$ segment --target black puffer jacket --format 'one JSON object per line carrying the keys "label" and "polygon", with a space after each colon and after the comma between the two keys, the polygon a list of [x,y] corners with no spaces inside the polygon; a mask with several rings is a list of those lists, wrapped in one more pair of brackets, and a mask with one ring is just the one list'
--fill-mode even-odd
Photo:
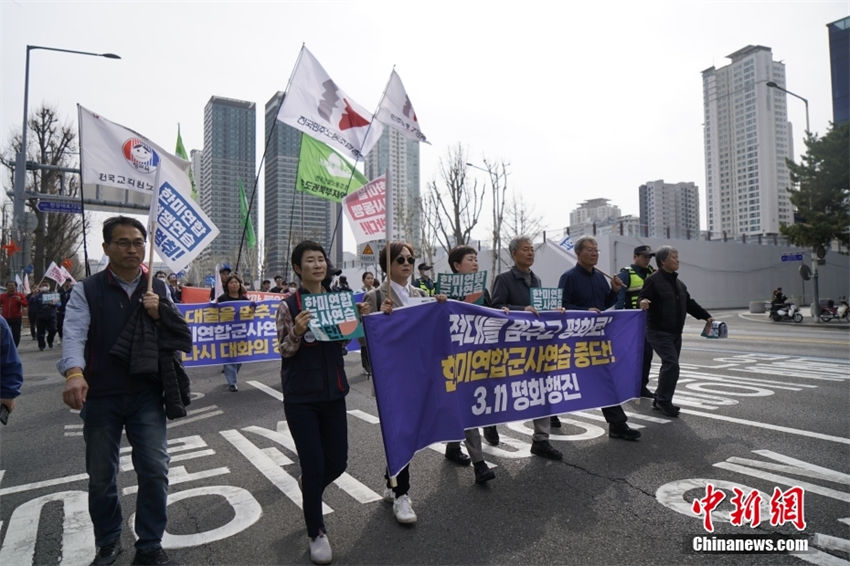
{"label": "black puffer jacket", "polygon": [[158,325],[150,318],[142,305],[138,304],[109,353],[113,356],[127,364],[129,374],[147,379],[160,379],[162,383],[166,413],[169,419],[184,417],[187,413],[185,407],[190,404],[190,381],[182,365],[178,351],[189,352],[192,346],[191,332],[178,311],[165,301],[161,301],[159,306],[160,324]]}

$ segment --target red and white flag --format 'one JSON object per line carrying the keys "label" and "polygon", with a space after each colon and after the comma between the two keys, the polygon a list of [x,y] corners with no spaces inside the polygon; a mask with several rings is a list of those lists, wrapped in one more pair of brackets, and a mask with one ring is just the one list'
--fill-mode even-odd
{"label": "red and white flag", "polygon": [[427,142],[425,135],[421,132],[417,117],[406,91],[398,74],[393,70],[390,76],[382,101],[375,117],[380,122],[396,129],[405,137],[413,141]]}
{"label": "red and white flag", "polygon": [[58,266],[55,262],[51,262],[46,271],[44,277],[51,279],[59,284],[63,283],[66,278],[63,273],[63,269]]}
{"label": "red and white flag", "polygon": [[336,150],[357,160],[363,158],[372,148],[377,141],[383,129],[383,124],[373,121],[372,114],[354,101],[338,87],[307,48],[302,46],[302,50],[291,77],[289,88],[278,113],[277,119],[294,128],[330,146]]}
{"label": "red and white flag", "polygon": [[71,280],[72,284],[76,284],[76,280],[67,269],[63,266],[58,266],[62,273],[63,277],[62,283],[63,282],[69,279]]}
{"label": "red and white flag", "polygon": [[343,198],[343,209],[350,223],[356,244],[360,244],[371,241],[384,239],[386,235],[386,217],[385,213],[386,185],[386,175],[375,179]]}

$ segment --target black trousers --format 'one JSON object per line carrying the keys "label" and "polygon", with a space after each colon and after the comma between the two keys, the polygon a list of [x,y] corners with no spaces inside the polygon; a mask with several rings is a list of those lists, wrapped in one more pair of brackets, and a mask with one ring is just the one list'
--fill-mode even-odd
{"label": "black trousers", "polygon": [[37,319],[36,323],[38,344],[39,348],[43,350],[45,347],[45,333],[46,335],[46,342],[51,348],[53,345],[54,339],[57,332],[56,325],[56,321],[55,316],[47,319]]}
{"label": "black trousers", "polygon": [[661,331],[647,329],[647,339],[661,359],[661,367],[659,372],[658,385],[655,394],[656,399],[661,402],[672,402],[680,372],[679,359],[682,343],[682,335]]}
{"label": "black trousers", "polygon": [[18,347],[20,343],[21,336],[22,320],[21,318],[12,318],[10,319],[6,319],[8,323],[11,330],[12,335],[15,346]]}
{"label": "black trousers", "polygon": [[284,413],[297,450],[301,471],[302,503],[308,536],[312,538],[318,536],[320,529],[326,533],[322,515],[322,497],[324,489],[344,472],[347,466],[347,418],[345,398],[336,400],[310,403],[284,403]]}
{"label": "black trousers", "polygon": [[386,487],[392,487],[394,493],[396,497],[401,497],[409,492],[410,486],[409,463],[400,472],[396,478],[397,485],[393,488],[390,484],[388,471],[385,471]]}
{"label": "black trousers", "polygon": [[651,368],[651,364],[653,355],[653,350],[651,344],[646,340],[645,340],[643,356],[642,374],[642,379],[641,384],[642,388],[647,388],[649,380],[649,376]]}

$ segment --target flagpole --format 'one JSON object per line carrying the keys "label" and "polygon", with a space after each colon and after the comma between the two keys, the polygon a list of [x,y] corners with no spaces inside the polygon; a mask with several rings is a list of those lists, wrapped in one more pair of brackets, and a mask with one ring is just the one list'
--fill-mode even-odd
{"label": "flagpole", "polygon": [[[90,276],[90,268],[88,258],[86,236],[86,220],[83,175],[83,152],[80,151],[80,197],[82,228],[82,241],[84,257],[85,271],[86,277]],[[83,129],[81,126],[81,105],[77,103],[78,109],[78,133],[79,143],[78,147],[83,147]]]}
{"label": "flagpole", "polygon": [[153,292],[153,279],[154,273],[153,264],[153,260],[155,244],[154,243],[158,212],[158,199],[160,178],[160,174],[164,163],[161,158],[160,164],[156,171],[155,177],[154,190],[151,197],[148,234],[150,239],[148,265],[148,285],[147,292]]}
{"label": "flagpole", "polygon": [[[263,154],[257,170],[248,209],[248,217],[250,218],[251,211],[258,186],[259,176],[265,161],[271,137],[274,133],[277,126],[278,119],[275,119],[267,137],[264,147]],[[290,88],[295,72],[302,57],[306,44],[302,42],[302,46],[295,64],[289,78],[275,116],[279,114],[281,107]],[[239,250],[235,267],[235,272],[239,272],[239,265],[242,253],[246,231],[246,226],[243,227]]]}

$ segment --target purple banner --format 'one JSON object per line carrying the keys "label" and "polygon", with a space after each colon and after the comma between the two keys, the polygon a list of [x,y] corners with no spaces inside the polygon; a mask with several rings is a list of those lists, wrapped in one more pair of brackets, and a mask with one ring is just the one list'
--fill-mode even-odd
{"label": "purple banner", "polygon": [[193,367],[231,363],[257,362],[281,359],[277,349],[277,336],[275,318],[281,299],[270,299],[259,302],[245,301],[232,301],[219,304],[215,303],[181,304],[175,305],[183,316],[192,334],[192,352],[182,354],[184,367]]}
{"label": "purple banner", "polygon": [[390,475],[397,475],[417,451],[439,441],[462,440],[464,429],[614,405],[639,396],[646,314],[638,310],[607,311],[598,314],[592,311],[542,312],[537,317],[526,311],[505,312],[451,300],[444,303],[432,303],[395,310],[392,315],[370,314],[363,319],[372,366],[378,408]]}

